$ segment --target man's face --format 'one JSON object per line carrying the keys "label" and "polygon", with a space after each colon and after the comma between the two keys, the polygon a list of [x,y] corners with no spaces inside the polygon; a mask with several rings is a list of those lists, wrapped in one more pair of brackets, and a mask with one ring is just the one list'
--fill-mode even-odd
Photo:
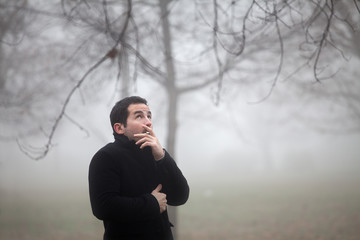
{"label": "man's face", "polygon": [[129,140],[137,140],[135,139],[134,138],[134,134],[141,133],[145,133],[146,131],[144,127],[144,125],[148,126],[148,127],[152,128],[152,115],[150,110],[148,106],[144,104],[130,104],[128,108],[129,115],[128,115],[126,127],[122,126],[123,134],[129,138]]}

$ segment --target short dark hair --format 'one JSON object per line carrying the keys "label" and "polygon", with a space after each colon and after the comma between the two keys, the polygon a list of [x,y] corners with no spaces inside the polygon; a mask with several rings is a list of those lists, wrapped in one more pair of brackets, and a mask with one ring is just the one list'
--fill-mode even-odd
{"label": "short dark hair", "polygon": [[128,107],[132,104],[143,104],[147,105],[147,100],[138,96],[132,96],[124,98],[116,103],[112,109],[110,115],[110,120],[112,128],[114,131],[113,127],[115,123],[120,123],[124,125],[124,127],[126,127],[128,115],[129,115]]}

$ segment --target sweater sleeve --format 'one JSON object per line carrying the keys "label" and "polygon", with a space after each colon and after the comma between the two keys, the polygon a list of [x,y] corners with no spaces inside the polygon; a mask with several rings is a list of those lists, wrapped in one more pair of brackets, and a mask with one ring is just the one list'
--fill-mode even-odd
{"label": "sweater sleeve", "polygon": [[121,222],[127,222],[147,220],[154,218],[160,214],[160,210],[159,205],[155,197],[149,193],[144,194],[138,197],[127,197],[121,196],[119,192],[120,186],[119,174],[114,166],[114,163],[111,157],[105,152],[100,151],[94,155],[89,167],[89,174],[88,178],[89,182],[89,192],[91,205],[93,213],[99,220],[113,220]]}
{"label": "sweater sleeve", "polygon": [[184,204],[188,200],[189,194],[189,187],[187,181],[173,159],[167,151],[165,151],[165,155],[163,159],[157,162],[157,167],[160,177],[161,182],[163,186],[162,191],[167,194],[167,200],[169,205],[176,206]]}

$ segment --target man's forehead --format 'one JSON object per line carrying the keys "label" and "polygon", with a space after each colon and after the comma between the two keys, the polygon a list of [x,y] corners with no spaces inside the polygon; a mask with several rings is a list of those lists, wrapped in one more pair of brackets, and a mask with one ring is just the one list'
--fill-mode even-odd
{"label": "man's forehead", "polygon": [[135,113],[140,112],[151,113],[150,109],[147,105],[143,104],[133,104],[129,105],[128,109],[129,113]]}

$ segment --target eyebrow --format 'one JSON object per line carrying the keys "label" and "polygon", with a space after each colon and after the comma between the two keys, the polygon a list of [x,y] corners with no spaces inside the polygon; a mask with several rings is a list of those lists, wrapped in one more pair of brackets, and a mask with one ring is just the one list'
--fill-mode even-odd
{"label": "eyebrow", "polygon": [[152,115],[151,111],[146,111],[138,110],[133,113],[135,115],[140,113],[143,114],[145,112],[148,114]]}

